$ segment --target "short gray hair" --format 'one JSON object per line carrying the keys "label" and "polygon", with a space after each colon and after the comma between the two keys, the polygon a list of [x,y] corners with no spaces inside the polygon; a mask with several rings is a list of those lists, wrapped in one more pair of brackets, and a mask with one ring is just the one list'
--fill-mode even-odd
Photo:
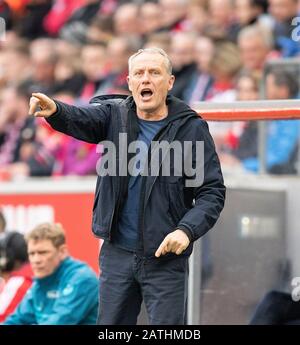
{"label": "short gray hair", "polygon": [[274,40],[272,36],[272,34],[269,29],[261,25],[257,24],[254,24],[247,26],[240,31],[238,35],[238,46],[242,40],[246,40],[259,38],[265,47],[269,50],[273,49],[274,44]]}
{"label": "short gray hair", "polygon": [[134,54],[129,57],[128,62],[128,67],[129,71],[131,70],[132,66],[132,60],[137,56],[143,53],[155,54],[159,54],[163,56],[164,58],[166,67],[168,74],[172,75],[172,64],[169,57],[166,52],[162,49],[157,47],[152,47],[150,48],[140,49]]}

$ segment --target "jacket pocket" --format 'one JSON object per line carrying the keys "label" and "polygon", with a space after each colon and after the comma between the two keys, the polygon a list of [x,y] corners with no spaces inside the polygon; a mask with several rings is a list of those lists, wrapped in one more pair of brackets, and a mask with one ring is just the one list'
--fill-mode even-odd
{"label": "jacket pocket", "polygon": [[181,219],[188,210],[184,203],[183,192],[183,191],[178,183],[168,183],[166,187],[167,187],[168,198],[169,202],[169,206],[168,213],[176,226]]}

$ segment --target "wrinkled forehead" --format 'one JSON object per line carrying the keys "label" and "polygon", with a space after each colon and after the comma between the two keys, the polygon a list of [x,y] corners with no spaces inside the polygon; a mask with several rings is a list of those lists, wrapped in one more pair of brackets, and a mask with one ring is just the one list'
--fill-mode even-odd
{"label": "wrinkled forehead", "polygon": [[143,52],[131,59],[130,73],[132,70],[141,69],[158,68],[163,69],[167,72],[167,62],[166,58],[162,55],[158,53],[155,53]]}

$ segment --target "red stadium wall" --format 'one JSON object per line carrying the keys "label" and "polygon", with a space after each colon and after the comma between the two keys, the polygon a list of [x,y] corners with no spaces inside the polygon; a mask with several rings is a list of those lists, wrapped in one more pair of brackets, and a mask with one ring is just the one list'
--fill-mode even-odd
{"label": "red stadium wall", "polygon": [[71,255],[86,262],[98,273],[98,262],[99,240],[92,235],[91,228],[92,212],[94,192],[65,193],[56,192],[38,194],[34,193],[12,193],[0,194],[0,207],[2,208],[7,219],[9,230],[14,229],[24,233],[28,231],[37,224],[46,221],[53,221],[61,223],[66,231],[67,242],[69,249]]}

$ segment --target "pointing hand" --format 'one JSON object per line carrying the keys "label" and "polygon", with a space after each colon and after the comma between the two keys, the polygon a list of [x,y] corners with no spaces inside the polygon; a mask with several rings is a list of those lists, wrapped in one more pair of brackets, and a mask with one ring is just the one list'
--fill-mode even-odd
{"label": "pointing hand", "polygon": [[52,115],[57,111],[57,107],[54,101],[50,98],[44,94],[40,93],[32,93],[32,97],[30,98],[29,111],[29,115],[33,115],[37,117],[42,117],[46,118]]}

